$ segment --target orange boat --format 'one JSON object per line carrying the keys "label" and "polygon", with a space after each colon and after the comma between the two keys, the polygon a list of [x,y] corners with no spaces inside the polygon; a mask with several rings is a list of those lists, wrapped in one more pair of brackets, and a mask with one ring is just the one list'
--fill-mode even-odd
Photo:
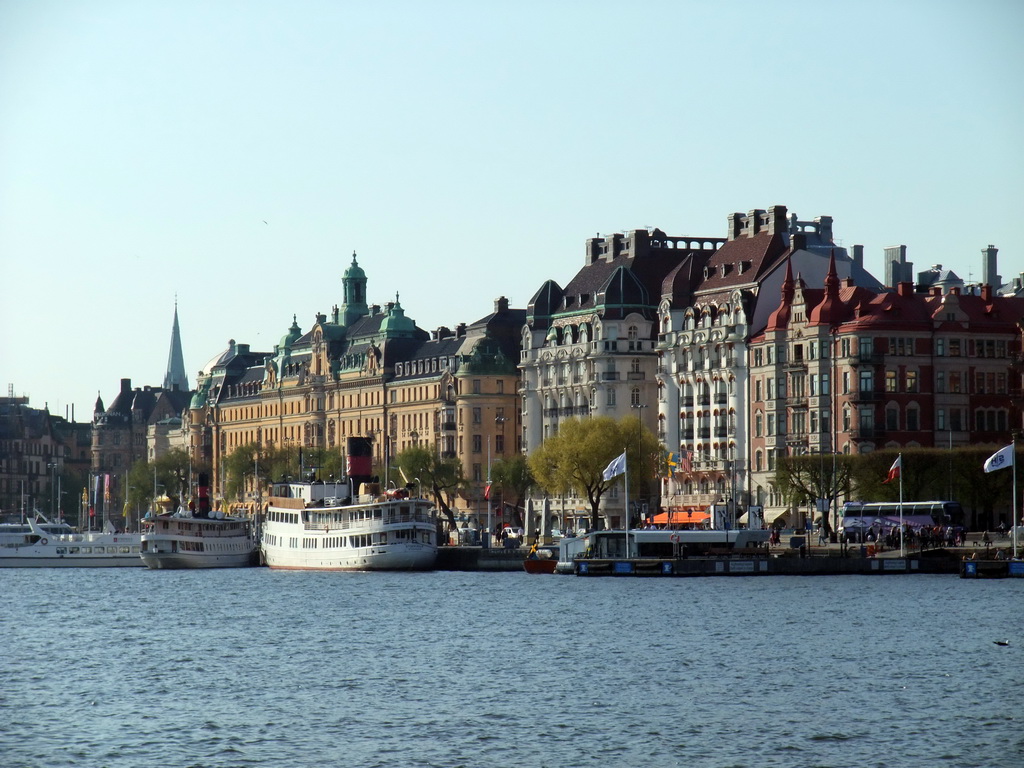
{"label": "orange boat", "polygon": [[531,559],[528,558],[523,561],[524,569],[528,574],[554,574],[557,562],[554,558],[542,559],[537,558]]}

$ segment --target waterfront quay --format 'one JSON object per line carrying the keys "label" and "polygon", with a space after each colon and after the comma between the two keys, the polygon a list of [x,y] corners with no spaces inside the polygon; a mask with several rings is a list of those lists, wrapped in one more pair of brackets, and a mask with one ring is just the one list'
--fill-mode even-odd
{"label": "waterfront quay", "polygon": [[[784,543],[767,547],[757,554],[749,553],[692,558],[612,560],[585,559],[581,561],[580,575],[690,576],[791,575],[821,575],[922,574],[959,574],[961,562],[966,558],[982,562],[995,560],[999,551],[1009,558],[1014,542],[1008,537],[989,534],[988,544],[983,533],[969,533],[963,546],[921,550],[909,546],[901,557],[900,549],[876,549],[874,545],[834,543],[808,543],[808,538],[793,532],[783,538]],[[436,571],[520,571],[530,548],[486,548],[479,546],[447,546],[438,548]],[[558,548],[556,543],[546,546],[554,555]],[[1024,542],[1018,542],[1018,552],[1024,552]]]}

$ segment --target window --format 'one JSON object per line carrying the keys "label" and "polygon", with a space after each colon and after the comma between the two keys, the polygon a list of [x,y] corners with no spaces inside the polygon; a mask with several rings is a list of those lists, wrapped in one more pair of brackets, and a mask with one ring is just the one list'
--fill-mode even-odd
{"label": "window", "polygon": [[822,373],[821,376],[821,383],[820,394],[824,396],[830,394],[829,379],[829,373]]}
{"label": "window", "polygon": [[630,390],[630,402],[631,406],[639,407],[641,405],[640,398],[640,388],[635,387]]}
{"label": "window", "polygon": [[961,372],[949,372],[948,380],[950,393],[961,393]]}
{"label": "window", "polygon": [[481,380],[475,378],[472,382],[472,394],[481,394]]}
{"label": "window", "polygon": [[482,453],[482,436],[479,434],[474,434],[472,437],[472,453]]}
{"label": "window", "polygon": [[481,411],[481,407],[474,407],[472,410],[472,423],[477,424],[482,423]]}
{"label": "window", "polygon": [[936,373],[936,393],[946,393],[946,374],[943,370]]}
{"label": "window", "polygon": [[914,393],[918,392],[918,375],[917,371],[911,371],[909,370],[905,372],[905,391],[909,393]]}
{"label": "window", "polygon": [[936,341],[936,356],[945,356],[946,352],[946,346],[945,339],[939,337]]}
{"label": "window", "polygon": [[606,405],[609,407],[614,407],[616,404],[616,392],[614,388],[610,387],[606,391]]}
{"label": "window", "polygon": [[861,370],[859,376],[859,389],[861,393],[873,392],[873,371],[869,370]]}
{"label": "window", "polygon": [[898,412],[896,408],[886,408],[886,429],[890,431],[894,431],[898,430]]}
{"label": "window", "polygon": [[763,416],[760,412],[755,415],[755,437],[762,437],[763,431]]}
{"label": "window", "polygon": [[917,408],[908,408],[906,414],[906,429],[909,431],[919,431],[919,412]]}
{"label": "window", "polygon": [[483,480],[482,469],[482,465],[479,463],[474,463],[472,466],[473,481],[477,482],[481,482]]}
{"label": "window", "polygon": [[944,410],[941,409],[937,411],[936,420],[936,429],[941,430],[946,430],[946,415]]}
{"label": "window", "polygon": [[897,392],[897,375],[896,371],[886,371],[885,376],[885,392]]}

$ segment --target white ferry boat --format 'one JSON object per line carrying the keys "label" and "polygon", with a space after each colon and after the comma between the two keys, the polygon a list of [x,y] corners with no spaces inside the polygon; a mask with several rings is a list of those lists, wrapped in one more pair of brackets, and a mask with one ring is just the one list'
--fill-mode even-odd
{"label": "white ferry boat", "polygon": [[195,516],[190,512],[178,512],[173,514],[161,514],[143,519],[141,561],[151,569],[179,569],[240,567],[256,565],[258,558],[258,546],[251,519],[227,516],[220,512],[209,512],[210,517]]}
{"label": "white ferry boat", "polygon": [[620,574],[633,573],[652,568],[665,572],[663,564],[670,561],[692,558],[739,557],[766,557],[770,531],[759,529],[702,529],[632,529],[628,531],[628,550],[626,545],[627,532],[622,530],[593,531],[578,539],[567,540],[561,549],[556,572],[581,575]]}
{"label": "white ferry boat", "polygon": [[49,522],[40,516],[40,520],[29,520],[25,523],[0,524],[0,567],[93,567],[142,566],[140,533],[119,533],[108,521],[103,531],[76,532],[69,524]]}
{"label": "white ferry boat", "polygon": [[172,515],[171,510],[173,503],[166,495],[154,502],[165,511],[156,515],[150,515],[143,519],[142,547],[141,560],[151,569],[223,568],[252,566],[258,564],[258,538],[251,518],[231,516],[211,509],[206,476],[201,473],[198,491],[198,506],[191,501],[188,510],[180,509]]}
{"label": "white ferry boat", "polygon": [[423,570],[433,568],[437,553],[437,516],[433,504],[428,499],[411,497],[405,488],[382,493],[377,483],[361,483],[359,495],[352,497],[349,482],[293,482],[276,484],[267,510],[262,533],[262,554],[267,567],[281,569],[320,570]]}

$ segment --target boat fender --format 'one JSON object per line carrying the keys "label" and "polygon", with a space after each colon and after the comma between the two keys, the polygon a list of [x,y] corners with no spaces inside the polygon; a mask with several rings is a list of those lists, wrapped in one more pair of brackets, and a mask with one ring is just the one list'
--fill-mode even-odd
{"label": "boat fender", "polygon": [[675,543],[679,543],[679,538],[678,534],[671,534],[670,536],[670,540]]}
{"label": "boat fender", "polygon": [[39,543],[44,546],[48,544],[48,539],[44,538],[42,538]]}

